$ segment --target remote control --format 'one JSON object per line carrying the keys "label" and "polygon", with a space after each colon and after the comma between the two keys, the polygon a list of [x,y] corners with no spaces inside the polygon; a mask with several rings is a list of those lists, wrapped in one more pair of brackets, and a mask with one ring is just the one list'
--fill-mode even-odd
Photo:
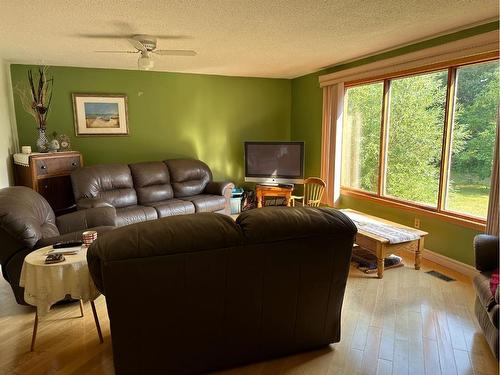
{"label": "remote control", "polygon": [[63,242],[59,242],[52,245],[53,249],[67,248],[71,247],[80,246],[84,243],[81,241],[65,241]]}

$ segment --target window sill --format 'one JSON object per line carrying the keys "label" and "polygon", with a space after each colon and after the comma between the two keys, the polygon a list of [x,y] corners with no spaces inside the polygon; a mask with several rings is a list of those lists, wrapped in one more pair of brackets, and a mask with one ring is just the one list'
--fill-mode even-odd
{"label": "window sill", "polygon": [[384,197],[380,197],[373,194],[357,190],[341,188],[341,195],[343,195],[367,200],[380,205],[401,209],[408,212],[412,212],[431,217],[444,221],[480,231],[484,231],[486,226],[485,220],[476,218],[463,216],[459,214],[455,214],[448,212],[438,212],[436,209],[400,201],[395,199]]}

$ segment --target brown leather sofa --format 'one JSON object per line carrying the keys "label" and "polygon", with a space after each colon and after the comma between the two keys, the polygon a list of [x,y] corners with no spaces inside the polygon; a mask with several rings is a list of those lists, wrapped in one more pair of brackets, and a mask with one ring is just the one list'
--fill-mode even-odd
{"label": "brown leather sofa", "polygon": [[117,220],[117,227],[130,224],[169,216],[202,212],[215,212],[229,214],[230,210],[229,200],[234,185],[229,182],[212,182],[212,172],[206,164],[199,160],[183,159],[173,159],[164,161],[135,163],[130,165],[122,164],[104,164],[80,168],[74,171],[71,176],[74,194],[78,209],[85,209],[110,205],[116,208]]}
{"label": "brown leather sofa", "polygon": [[82,232],[89,229],[95,230],[101,233],[114,229],[115,217],[115,209],[111,207],[99,208],[62,215],[56,218],[53,211],[47,201],[35,191],[26,187],[17,186],[0,189],[0,261],[3,276],[11,284],[16,300],[20,304],[27,304],[24,300],[24,288],[19,287],[19,280],[22,267],[25,256],[35,249],[61,241],[80,240]]}
{"label": "brown leather sofa", "polygon": [[243,212],[235,222],[228,216],[209,213],[172,217],[118,228],[99,239],[90,247],[87,256],[90,272],[99,290],[105,295],[110,320],[114,361],[116,374],[194,374],[243,364],[324,346],[340,340],[341,311],[356,227],[344,214],[333,209],[315,208],[268,207]]}
{"label": "brown leather sofa", "polygon": [[475,310],[475,314],[479,324],[492,351],[498,360],[499,357],[499,327],[500,307],[499,303],[500,299],[500,287],[497,288],[495,295],[492,294],[490,287],[490,279],[494,270],[498,269],[499,265],[499,238],[495,236],[481,234],[476,236],[474,240],[475,258],[476,269],[481,273],[474,278],[473,284],[476,291]]}

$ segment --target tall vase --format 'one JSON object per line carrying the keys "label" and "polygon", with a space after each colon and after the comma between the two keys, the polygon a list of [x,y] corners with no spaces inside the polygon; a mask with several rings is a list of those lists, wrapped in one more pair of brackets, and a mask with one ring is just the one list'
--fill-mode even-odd
{"label": "tall vase", "polygon": [[37,140],[36,143],[37,148],[38,152],[48,152],[48,140],[46,136],[45,129],[39,128],[38,131],[39,131],[39,135]]}

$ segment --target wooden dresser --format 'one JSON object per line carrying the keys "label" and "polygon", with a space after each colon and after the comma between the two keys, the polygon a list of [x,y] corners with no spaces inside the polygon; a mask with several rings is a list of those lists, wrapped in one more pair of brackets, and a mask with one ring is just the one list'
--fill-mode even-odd
{"label": "wooden dresser", "polygon": [[83,165],[82,155],[78,152],[74,151],[67,152],[34,154],[29,157],[29,165],[25,166],[14,163],[14,170],[15,184],[30,187],[45,197],[53,209],[57,216],[75,210],[75,204],[70,176],[71,172]]}

